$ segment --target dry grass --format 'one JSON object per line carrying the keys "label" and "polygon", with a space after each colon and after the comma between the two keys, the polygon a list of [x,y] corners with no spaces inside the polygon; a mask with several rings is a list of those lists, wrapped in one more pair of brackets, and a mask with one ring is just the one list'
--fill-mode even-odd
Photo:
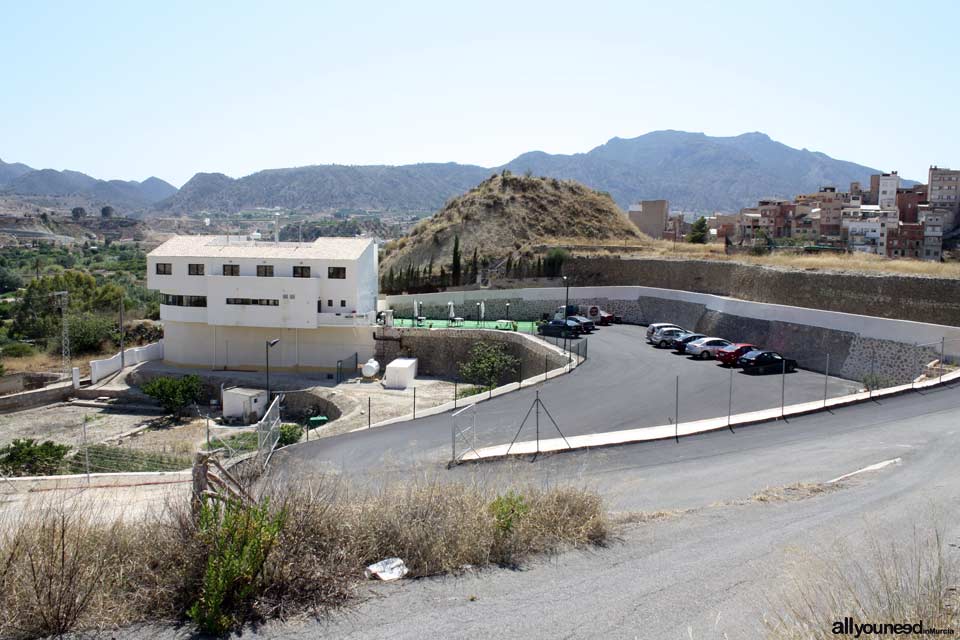
{"label": "dry grass", "polygon": [[[305,614],[318,615],[351,599],[367,565],[393,555],[404,560],[413,577],[462,571],[467,566],[518,563],[531,554],[605,543],[609,531],[600,497],[578,488],[519,489],[509,494],[509,504],[521,507],[508,513],[494,507],[501,495],[479,486],[422,481],[372,492],[356,492],[332,480],[311,487],[269,492],[260,499],[283,522],[280,532],[255,580],[253,596],[233,604],[228,616],[240,622]],[[107,523],[88,502],[60,500],[0,526],[0,637],[31,638],[80,630],[113,628],[141,621],[181,621],[192,603],[200,599],[209,561],[218,544],[208,530],[199,529],[186,504],[170,504],[163,513],[137,522],[126,518]]]}
{"label": "dry grass", "polygon": [[[3,360],[4,369],[6,374],[29,372],[59,372],[62,368],[62,361],[60,355],[47,352],[38,352],[33,355],[15,358],[6,356]],[[72,358],[72,366],[80,368],[81,376],[89,376],[90,372],[89,361],[110,357],[115,354],[116,350],[95,354],[88,354],[81,357]]]}
{"label": "dry grass", "polygon": [[[837,637],[832,631],[832,625],[846,616],[858,623],[916,623],[922,621],[925,629],[936,628],[957,630],[960,625],[960,573],[955,552],[951,556],[940,530],[927,532],[915,531],[912,542],[906,545],[871,543],[866,561],[850,560],[857,555],[839,545],[832,553],[798,558],[790,573],[791,587],[769,604],[776,614],[767,620],[770,637],[781,640],[824,640]],[[860,637],[875,637],[867,634]]]}

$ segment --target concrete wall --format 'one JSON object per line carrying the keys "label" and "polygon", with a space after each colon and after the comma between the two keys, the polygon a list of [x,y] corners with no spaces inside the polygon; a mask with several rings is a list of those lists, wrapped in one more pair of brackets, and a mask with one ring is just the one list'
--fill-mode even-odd
{"label": "concrete wall", "polygon": [[775,268],[716,261],[645,259],[592,258],[568,260],[564,265],[564,272],[574,282],[589,282],[598,286],[618,286],[641,285],[734,297],[738,299],[955,326],[960,326],[960,279],[884,274],[829,273]]}
{"label": "concrete wall", "polygon": [[4,396],[0,396],[0,413],[7,413],[46,405],[63,401],[70,397],[75,392],[71,381],[64,382],[51,384],[43,388]]}
{"label": "concrete wall", "polygon": [[25,372],[16,373],[0,376],[0,395],[6,395],[34,389],[42,388],[46,385],[59,379],[60,375],[53,373]]}
{"label": "concrete wall", "polygon": [[506,345],[508,352],[520,360],[520,368],[512,379],[502,380],[501,384],[516,382],[519,377],[527,378],[555,369],[565,365],[568,361],[557,349],[527,335],[511,332],[488,330],[465,331],[457,329],[428,329],[382,328],[378,330],[377,357],[383,367],[396,357],[418,357],[418,375],[457,378],[459,374],[459,364],[467,360],[471,348],[479,341],[497,342]]}
{"label": "concrete wall", "polygon": [[[960,328],[956,327],[738,300],[714,295],[648,287],[570,287],[570,304],[594,304],[623,317],[625,322],[643,324],[668,320],[701,332],[778,350],[800,362],[801,367],[821,372],[829,366],[829,371],[848,378],[862,380],[871,374],[891,383],[904,383],[920,375],[924,365],[939,356],[941,338],[946,338],[945,351],[949,359],[960,359]],[[510,314],[513,319],[537,319],[544,313],[551,313],[564,302],[566,291],[562,288],[554,288],[449,292],[411,296],[389,296],[384,303],[402,317],[411,315],[413,299],[422,300],[427,317],[446,318],[446,302],[453,301],[458,309],[473,309],[477,300],[484,300],[488,319],[501,318],[506,312],[505,302],[511,302]]]}
{"label": "concrete wall", "polygon": [[[132,347],[124,350],[123,362],[127,367],[144,362],[164,359],[164,342],[161,340],[144,346]],[[95,384],[107,376],[121,370],[121,354],[117,353],[112,358],[90,361],[91,375],[91,384]]]}
{"label": "concrete wall", "polygon": [[347,327],[325,327],[317,329],[283,329],[212,326],[200,323],[164,322],[164,360],[172,364],[218,369],[258,370],[265,367],[265,342],[279,337],[280,341],[270,352],[271,370],[335,370],[337,360],[349,358],[356,352],[361,363],[374,354],[373,326]]}

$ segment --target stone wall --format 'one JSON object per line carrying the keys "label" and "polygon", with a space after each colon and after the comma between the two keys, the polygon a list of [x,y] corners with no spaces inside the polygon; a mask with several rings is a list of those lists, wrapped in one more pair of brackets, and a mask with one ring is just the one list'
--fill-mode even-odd
{"label": "stone wall", "polygon": [[[544,368],[551,370],[564,366],[568,360],[558,350],[540,341],[519,333],[505,331],[485,330],[382,328],[377,331],[377,358],[383,367],[396,357],[416,357],[418,361],[418,374],[453,379],[459,377],[459,364],[468,358],[471,348],[479,341],[497,342],[506,346],[509,353],[520,360],[520,368],[517,374],[525,379],[544,372]],[[502,385],[517,380],[501,380]]]}
{"label": "stone wall", "polygon": [[46,405],[64,401],[74,393],[72,382],[54,383],[42,388],[4,396],[0,397],[0,413],[7,413]]}
{"label": "stone wall", "polygon": [[574,284],[597,286],[638,285],[721,295],[747,300],[941,324],[960,326],[960,279],[902,275],[819,272],[740,264],[722,261],[650,259],[620,259],[615,258],[575,258],[564,263],[564,271]]}
{"label": "stone wall", "polygon": [[5,395],[42,388],[48,384],[57,381],[60,376],[55,373],[29,372],[21,372],[17,373],[0,376],[0,395]]}

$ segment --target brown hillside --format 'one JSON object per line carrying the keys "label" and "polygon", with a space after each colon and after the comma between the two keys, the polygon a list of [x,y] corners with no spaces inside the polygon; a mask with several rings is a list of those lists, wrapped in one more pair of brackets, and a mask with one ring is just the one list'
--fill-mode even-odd
{"label": "brown hillside", "polygon": [[433,259],[436,266],[451,264],[455,236],[459,235],[461,251],[465,262],[477,248],[479,256],[494,264],[509,255],[534,259],[545,252],[545,247],[629,243],[633,245],[648,240],[623,214],[608,194],[600,193],[574,181],[512,175],[508,172],[492,176],[465,194],[448,202],[441,211],[419,223],[407,236],[385,244],[381,268],[383,273],[391,267],[398,270],[408,265],[425,266]]}

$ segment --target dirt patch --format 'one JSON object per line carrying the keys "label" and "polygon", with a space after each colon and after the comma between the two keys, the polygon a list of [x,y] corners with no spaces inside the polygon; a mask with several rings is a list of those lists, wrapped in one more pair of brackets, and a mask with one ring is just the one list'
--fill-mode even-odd
{"label": "dirt patch", "polygon": [[57,443],[75,446],[83,443],[85,429],[87,442],[94,443],[111,439],[144,425],[158,420],[160,416],[155,413],[134,412],[130,413],[117,409],[107,409],[66,404],[56,404],[8,414],[0,415],[0,444],[6,444],[17,438],[30,438],[41,441],[50,440]]}

